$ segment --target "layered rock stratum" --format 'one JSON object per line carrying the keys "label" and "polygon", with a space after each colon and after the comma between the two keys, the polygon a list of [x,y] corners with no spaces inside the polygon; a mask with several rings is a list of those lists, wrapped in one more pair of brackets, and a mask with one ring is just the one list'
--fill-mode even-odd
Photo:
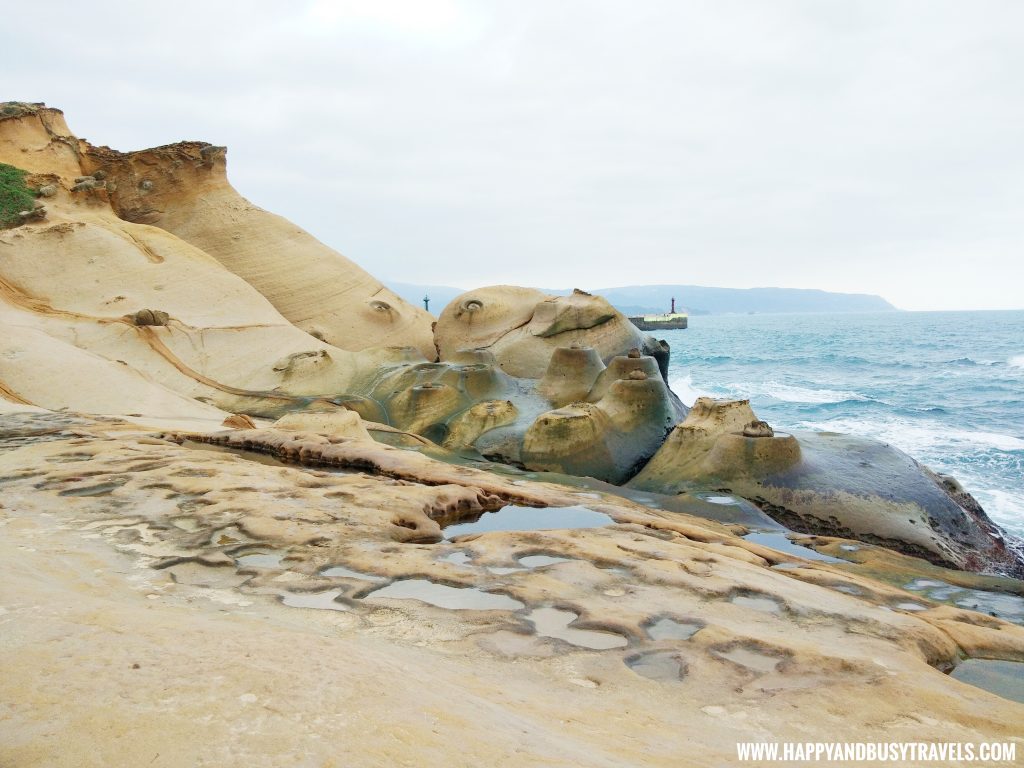
{"label": "layered rock stratum", "polygon": [[[74,138],[59,111],[36,104],[0,105],[0,162],[23,170],[45,204],[0,238],[0,765],[721,765],[736,762],[738,741],[1010,742],[1022,753],[1023,706],[948,676],[964,658],[1024,661],[1024,584],[994,572],[1012,573],[1017,561],[1005,538],[962,488],[883,445],[831,436],[783,435],[757,419],[746,403],[699,402],[689,411],[664,383],[668,346],[640,333],[603,299],[580,292],[561,298],[504,285],[468,292],[434,318],[389,294],[365,271],[289,223],[246,202],[227,183],[224,148],[194,141],[125,154]],[[789,542],[773,518],[812,535]],[[781,549],[758,542],[753,530],[773,530]],[[498,518],[510,523],[467,531],[459,526]]]}

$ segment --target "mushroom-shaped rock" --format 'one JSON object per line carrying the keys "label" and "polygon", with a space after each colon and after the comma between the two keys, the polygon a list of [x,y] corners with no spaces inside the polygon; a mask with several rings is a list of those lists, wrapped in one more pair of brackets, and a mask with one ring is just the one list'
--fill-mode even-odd
{"label": "mushroom-shaped rock", "polygon": [[536,419],[524,436],[521,458],[523,465],[529,468],[587,475],[616,484],[623,482],[633,475],[642,464],[653,455],[680,416],[676,408],[677,401],[659,376],[649,378],[645,378],[618,380],[613,382],[604,398],[596,403],[578,402],[543,414]]}
{"label": "mushroom-shaped rock", "polygon": [[436,383],[427,381],[402,390],[387,402],[387,409],[392,425],[402,429],[429,437],[433,439],[440,436],[434,433],[437,429],[442,428],[453,415],[466,408],[468,404],[467,398],[454,387],[444,383]]}
{"label": "mushroom-shaped rock", "polygon": [[515,406],[510,400],[490,400],[477,403],[451,420],[448,425],[448,434],[444,441],[444,446],[453,449],[472,447],[482,435],[490,431],[513,423],[519,414]]}
{"label": "mushroom-shaped rock", "polygon": [[661,379],[657,362],[653,357],[637,355],[637,356],[620,355],[615,357],[609,362],[608,366],[600,375],[586,398],[589,402],[596,402],[606,395],[613,382],[625,379],[629,379],[634,372],[642,372],[646,378]]}
{"label": "mushroom-shaped rock", "polygon": [[591,347],[571,346],[555,348],[547,369],[538,387],[538,391],[552,404],[559,407],[573,402],[586,400],[605,365],[595,349]]}
{"label": "mushroom-shaped rock", "polygon": [[586,403],[575,403],[568,406],[545,413],[536,419],[526,432],[523,442],[521,455],[523,464],[531,469],[584,476],[601,477],[614,470],[615,464],[607,439],[610,423],[607,415],[597,405]]}

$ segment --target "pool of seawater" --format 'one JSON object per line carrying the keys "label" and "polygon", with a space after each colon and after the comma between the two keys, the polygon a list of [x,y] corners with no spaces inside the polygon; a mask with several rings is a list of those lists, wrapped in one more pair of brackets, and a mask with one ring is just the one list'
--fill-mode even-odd
{"label": "pool of seawater", "polygon": [[919,593],[929,599],[954,605],[958,607],[985,613],[1016,624],[1024,625],[1024,597],[993,591],[964,588],[936,579],[918,578],[903,586],[907,590]]}
{"label": "pool of seawater", "polygon": [[531,611],[526,617],[534,626],[537,635],[559,639],[576,646],[596,650],[603,650],[626,646],[629,642],[624,636],[610,631],[582,629],[569,626],[580,616],[573,611],[549,607],[540,607]]}
{"label": "pool of seawater", "polygon": [[645,627],[646,631],[651,640],[669,640],[674,639],[687,640],[704,627],[704,623],[693,621],[677,621],[671,618],[663,617]]}
{"label": "pool of seawater", "polygon": [[525,604],[504,594],[486,592],[477,588],[467,587],[454,587],[423,579],[402,579],[366,594],[363,599],[384,598],[417,600],[441,608],[461,610],[517,610],[525,607]]}
{"label": "pool of seawater", "polygon": [[614,520],[609,516],[580,505],[575,506],[538,508],[510,505],[493,512],[486,512],[474,521],[450,525],[444,528],[445,537],[449,539],[465,534],[504,531],[555,530],[602,527],[614,524]]}
{"label": "pool of seawater", "polygon": [[770,532],[758,531],[747,534],[741,538],[789,554],[810,560],[832,563],[844,563],[848,561],[817,552],[809,547],[799,544],[799,538],[795,540],[788,538],[784,532]]}
{"label": "pool of seawater", "polygon": [[952,677],[962,682],[970,684],[994,694],[1013,701],[1024,703],[1024,663],[1008,661],[975,659],[968,659],[960,663],[951,673]]}
{"label": "pool of seawater", "polygon": [[626,665],[635,673],[649,679],[664,682],[677,681],[685,677],[685,666],[677,654],[667,651],[654,651],[630,656],[624,660]]}
{"label": "pool of seawater", "polygon": [[348,611],[350,607],[336,600],[341,594],[340,590],[331,590],[326,592],[308,593],[300,593],[288,592],[281,595],[281,602],[287,606],[301,608],[322,609],[340,611]]}
{"label": "pool of seawater", "polygon": [[281,567],[281,563],[284,557],[284,553],[266,552],[253,552],[236,557],[235,560],[238,566],[271,569]]}
{"label": "pool of seawater", "polygon": [[375,582],[385,581],[384,577],[353,570],[343,566],[332,566],[321,570],[320,575],[327,577],[340,577]]}

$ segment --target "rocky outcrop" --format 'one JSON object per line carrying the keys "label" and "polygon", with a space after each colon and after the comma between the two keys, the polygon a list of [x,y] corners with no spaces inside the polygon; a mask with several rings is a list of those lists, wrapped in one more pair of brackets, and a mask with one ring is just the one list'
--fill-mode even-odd
{"label": "rocky outcrop", "polygon": [[973,498],[886,445],[832,435],[785,435],[760,422],[746,404],[699,404],[690,415],[666,384],[668,345],[642,333],[602,298],[580,291],[556,298],[531,289],[496,286],[467,292],[443,308],[431,337],[428,316],[382,292],[375,279],[291,224],[246,202],[227,184],[224,147],[193,141],[124,154],[71,136],[60,112],[37,104],[0,105],[0,161],[27,171],[33,189],[46,190],[46,218],[0,232],[0,338],[8,340],[8,354],[0,363],[0,396],[7,405],[207,420],[216,428],[232,413],[271,418],[308,410],[320,415],[290,417],[297,426],[328,432],[351,414],[430,441],[470,459],[484,458],[532,470],[577,475],[668,492],[728,486],[796,529],[856,536],[968,569],[1017,568],[1015,556]]}
{"label": "rocky outcrop", "polygon": [[228,181],[226,171],[226,148],[199,142],[185,142],[125,154],[105,147],[90,147],[83,155],[83,167],[94,175],[101,174],[113,209],[123,220],[160,227],[203,251],[259,291],[289,322],[326,343],[351,351],[390,346],[413,346],[429,357],[434,356],[430,315],[393,294],[362,268],[285,219],[261,209],[241,197]]}
{"label": "rocky outcrop", "polygon": [[702,489],[724,490],[745,497],[792,530],[858,539],[877,543],[951,567],[1024,576],[1024,563],[976,502],[971,506],[955,488],[894,447],[873,440],[830,433],[781,434],[755,418],[747,400],[720,401],[700,397],[684,422],[677,426],[654,457],[628,485],[638,489],[668,493]]}
{"label": "rocky outcrop", "polygon": [[[966,651],[979,658],[1024,659],[1024,628],[993,617],[929,600],[877,579],[853,565],[814,563],[744,541],[726,527],[684,514],[647,509],[612,496],[459,468],[361,440],[265,429],[253,445],[292,445],[303,460],[303,443],[363,461],[364,471],[343,473],[261,463],[239,454],[126,430],[125,423],[49,415],[0,420],[4,632],[0,633],[0,697],[17,705],[0,722],[0,749],[11,764],[121,764],[170,766],[288,764],[298,751],[319,765],[338,760],[340,743],[349,764],[451,765],[453,743],[462,762],[484,765],[674,766],[694,750],[711,764],[732,765],[740,741],[830,739],[841,742],[906,740],[916,742],[1007,742],[1017,738],[1024,707],[942,674]],[[483,532],[442,538],[448,529],[506,503],[509,494],[533,502],[531,513],[558,515],[559,507],[582,504],[610,519],[604,527]],[[431,605],[431,588],[455,597],[455,609]],[[972,577],[927,566],[930,578]],[[898,585],[920,577],[909,558]],[[212,683],[197,687],[195,669],[212,670]],[[411,584],[420,599],[388,596]],[[49,433],[25,443],[24,433],[43,428]]]}
{"label": "rocky outcrop", "polygon": [[228,184],[226,173],[226,149],[201,142],[185,142],[126,154],[78,139],[71,133],[60,111],[41,104],[6,103],[0,106],[0,160],[34,174],[47,174],[54,180],[46,184],[52,203],[60,206],[63,215],[81,219],[83,213],[110,214],[122,222],[156,226],[215,259],[254,288],[294,325],[330,344],[351,351],[392,346],[416,346],[424,355],[434,356],[430,315],[392,294],[364,270],[286,220],[262,210],[245,200]]}
{"label": "rocky outcrop", "polygon": [[634,347],[658,359],[663,374],[667,372],[668,350],[661,342],[644,335],[604,299],[578,290],[569,296],[549,296],[533,289],[504,286],[493,286],[472,291],[454,299],[440,314],[435,331],[435,340],[440,360],[449,360],[468,350],[487,349],[503,370],[515,377],[537,379],[544,377],[554,352],[557,348],[590,347],[604,362]]}

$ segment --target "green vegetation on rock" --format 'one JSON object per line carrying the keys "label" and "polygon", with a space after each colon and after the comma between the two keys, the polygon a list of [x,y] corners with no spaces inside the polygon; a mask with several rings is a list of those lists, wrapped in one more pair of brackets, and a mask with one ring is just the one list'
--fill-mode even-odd
{"label": "green vegetation on rock", "polygon": [[27,172],[10,165],[0,164],[0,228],[7,228],[12,227],[20,223],[19,212],[27,210],[31,211],[34,207],[36,195],[34,191],[26,185],[25,180]]}

